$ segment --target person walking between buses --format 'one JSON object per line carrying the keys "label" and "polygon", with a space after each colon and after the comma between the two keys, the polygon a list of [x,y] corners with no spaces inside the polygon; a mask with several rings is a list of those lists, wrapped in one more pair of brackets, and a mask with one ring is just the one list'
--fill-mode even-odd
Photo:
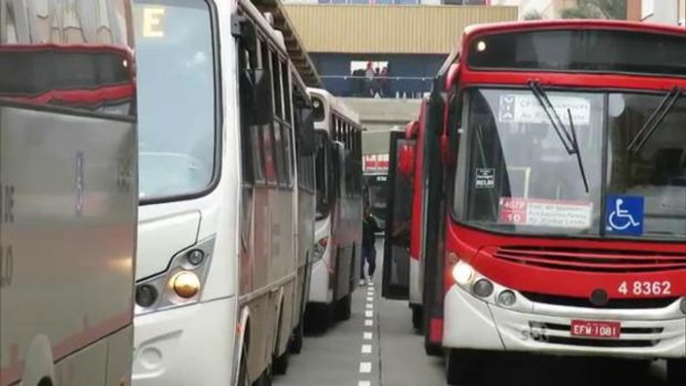
{"label": "person walking between buses", "polygon": [[[365,209],[363,223],[362,259],[361,270],[361,280],[360,285],[364,285],[372,282],[374,273],[376,269],[376,250],[375,246],[376,238],[375,234],[381,230],[371,213],[371,209],[368,205]],[[365,261],[368,266],[368,275],[365,275]]]}

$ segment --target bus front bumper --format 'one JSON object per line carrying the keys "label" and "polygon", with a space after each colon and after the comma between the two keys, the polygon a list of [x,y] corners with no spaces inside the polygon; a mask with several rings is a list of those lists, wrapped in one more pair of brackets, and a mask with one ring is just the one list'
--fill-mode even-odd
{"label": "bus front bumper", "polygon": [[[478,298],[455,284],[445,296],[443,342],[444,347],[451,349],[469,349],[489,351],[511,351],[559,355],[623,357],[637,359],[686,358],[686,319],[680,312],[678,301],[667,307],[659,309],[594,309],[552,305],[531,302],[515,291],[520,304],[510,309]],[[619,338],[582,338],[571,335],[571,320],[596,321],[609,321],[621,323],[621,334]]]}
{"label": "bus front bumper", "polygon": [[134,317],[134,339],[133,386],[157,386],[168,385],[191,386],[214,385],[231,385],[232,379],[236,316],[235,298],[226,298],[173,309],[166,310]]}

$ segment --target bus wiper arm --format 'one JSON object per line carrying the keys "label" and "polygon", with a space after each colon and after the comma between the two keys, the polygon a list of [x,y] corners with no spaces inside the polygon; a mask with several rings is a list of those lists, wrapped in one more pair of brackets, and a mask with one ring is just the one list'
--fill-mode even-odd
{"label": "bus wiper arm", "polygon": [[659,105],[645,122],[641,129],[636,134],[629,144],[626,150],[633,152],[639,152],[656,131],[657,129],[672,109],[682,94],[682,89],[676,85],[669,93],[667,93]]}
{"label": "bus wiper arm", "polygon": [[582,157],[580,153],[580,149],[578,145],[578,141],[575,127],[574,122],[572,116],[571,109],[567,109],[572,137],[574,146],[576,150],[574,153],[576,156],[580,173],[583,181],[586,193],[589,193],[589,189],[588,182],[584,166],[582,161]]}
{"label": "bus wiper arm", "polygon": [[548,117],[555,131],[569,155],[571,155],[578,151],[576,144],[556,111],[547,95],[541,87],[539,83],[532,80],[529,84],[530,89],[540,105]]}
{"label": "bus wiper arm", "polygon": [[571,110],[567,109],[570,127],[570,131],[568,131],[555,109],[547,95],[537,82],[531,81],[529,85],[534,95],[545,112],[564,147],[569,155],[575,155],[577,160],[580,173],[584,184],[585,192],[589,192],[588,182],[581,156]]}

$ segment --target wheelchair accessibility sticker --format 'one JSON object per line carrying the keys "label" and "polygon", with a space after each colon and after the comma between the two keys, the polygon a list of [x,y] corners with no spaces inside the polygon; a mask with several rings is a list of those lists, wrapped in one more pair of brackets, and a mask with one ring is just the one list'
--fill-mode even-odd
{"label": "wheelchair accessibility sticker", "polygon": [[607,196],[607,205],[606,230],[611,233],[621,235],[643,235],[644,206],[644,201],[643,197],[629,196]]}

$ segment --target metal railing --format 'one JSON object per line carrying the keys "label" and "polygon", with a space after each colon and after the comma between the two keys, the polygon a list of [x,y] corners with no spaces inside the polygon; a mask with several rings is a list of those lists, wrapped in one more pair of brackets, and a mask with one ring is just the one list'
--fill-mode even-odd
{"label": "metal railing", "polygon": [[421,98],[430,92],[433,78],[429,77],[384,76],[377,76],[371,79],[364,76],[340,75],[322,75],[321,78],[326,89],[335,96],[346,97],[376,98],[387,99],[416,99]]}

